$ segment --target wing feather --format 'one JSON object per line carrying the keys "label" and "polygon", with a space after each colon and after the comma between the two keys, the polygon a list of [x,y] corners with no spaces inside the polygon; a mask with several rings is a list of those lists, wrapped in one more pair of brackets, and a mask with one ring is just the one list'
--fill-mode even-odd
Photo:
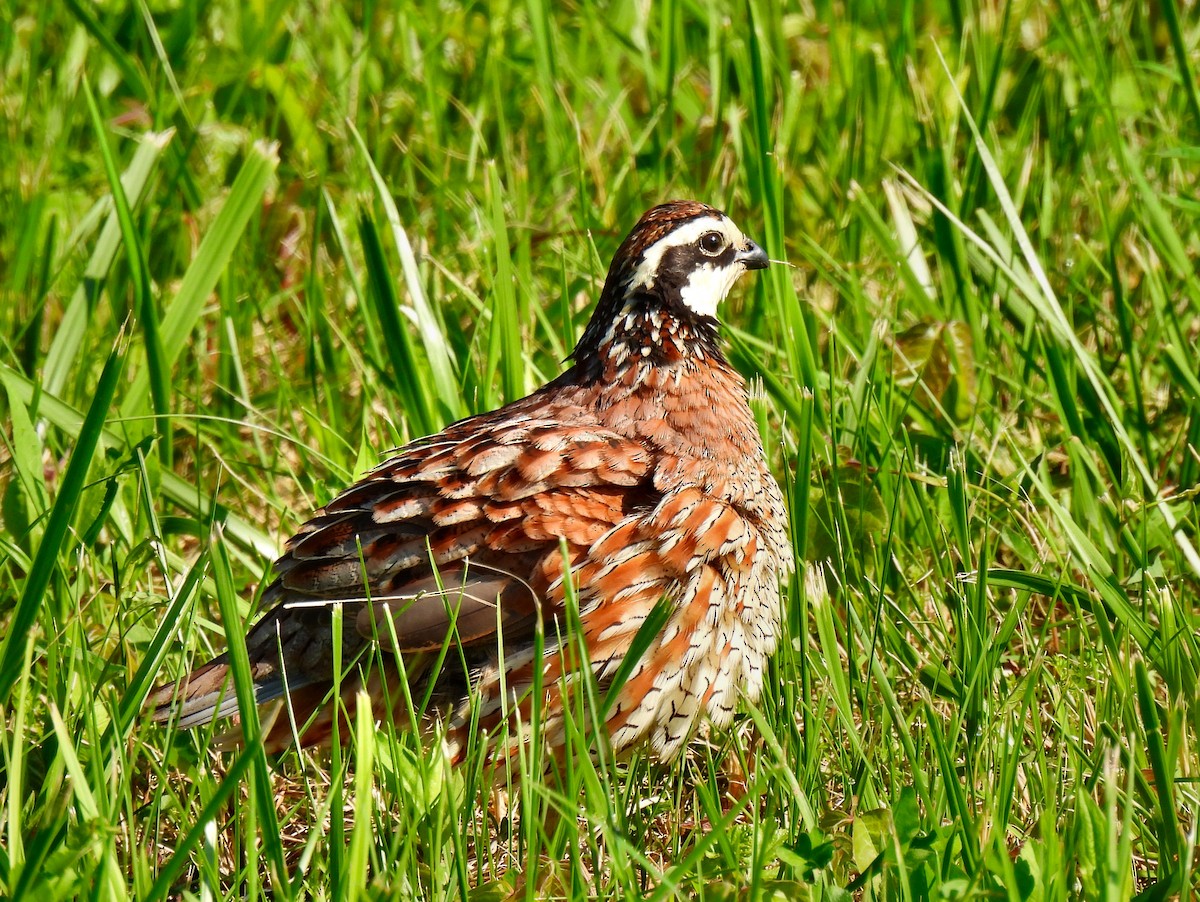
{"label": "wing feather", "polygon": [[[494,654],[497,628],[503,630],[505,649],[531,642],[539,604],[561,605],[562,541],[572,563],[626,521],[658,503],[649,456],[641,445],[580,416],[578,411],[546,410],[541,418],[501,411],[454,424],[436,436],[413,443],[331,501],[297,532],[276,564],[277,578],[263,595],[270,607],[246,638],[260,704],[302,689],[315,700],[333,681],[334,654],[330,637],[330,611],[338,604],[349,606],[341,659],[353,662],[378,639],[384,651],[416,656],[453,642],[466,654]],[[196,670],[183,684],[162,687],[150,698],[161,721],[181,709],[190,727],[236,712],[223,658]]]}

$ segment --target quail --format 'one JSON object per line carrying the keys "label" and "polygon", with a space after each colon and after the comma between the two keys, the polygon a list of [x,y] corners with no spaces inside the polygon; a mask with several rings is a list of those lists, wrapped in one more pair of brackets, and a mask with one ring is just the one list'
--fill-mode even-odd
{"label": "quail", "polygon": [[[439,727],[451,758],[462,758],[473,735],[518,737],[533,708],[532,687],[540,687],[541,729],[553,748],[565,742],[563,706],[571,679],[587,666],[603,691],[623,672],[602,723],[615,752],[646,746],[662,761],[676,757],[705,716],[718,728],[730,724],[739,697],[757,700],[780,629],[779,580],[794,568],[782,492],[769,470],[743,379],[721,352],[716,309],[743,271],[766,268],[769,258],[724,213],[700,202],[674,201],[649,209],[626,237],[612,260],[597,306],[562,374],[528,396],[410,443],[316,513],[289,542],[262,597],[267,612],[249,631],[246,642],[267,751],[329,742],[338,710],[353,712],[355,693],[366,689],[377,717],[408,723],[411,700],[429,700],[424,720]],[[155,691],[148,700],[154,719],[192,728],[239,713],[225,654]],[[636,643],[641,657],[621,667],[644,622],[664,604],[668,615],[657,633]],[[335,687],[332,610],[342,609],[340,707]],[[566,617],[568,591],[578,602],[578,619]]]}

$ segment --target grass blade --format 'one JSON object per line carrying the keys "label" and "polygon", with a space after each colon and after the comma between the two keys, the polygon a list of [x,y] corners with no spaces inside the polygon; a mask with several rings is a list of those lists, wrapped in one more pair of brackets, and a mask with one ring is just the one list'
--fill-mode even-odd
{"label": "grass blade", "polygon": [[423,344],[436,394],[444,408],[443,415],[453,420],[461,418],[466,412],[456,375],[455,357],[446,339],[441,321],[425,296],[414,252],[403,226],[392,195],[377,169],[360,135],[351,125],[351,131],[370,173],[376,196],[383,208],[399,255],[405,283],[413,308],[414,319]]}
{"label": "grass blade", "polygon": [[[105,221],[84,271],[83,278],[73,293],[60,323],[51,340],[42,371],[42,387],[49,395],[61,395],[71,370],[78,364],[94,302],[121,245],[122,231],[119,217],[115,207]],[[131,209],[136,210],[144,198],[146,188],[157,167],[158,160],[174,137],[174,130],[158,133],[148,133],[143,136],[128,167],[121,177],[120,184]]]}
{"label": "grass blade", "polygon": [[145,342],[148,380],[159,434],[165,440],[160,444],[165,460],[170,460],[169,422],[167,418],[169,403],[165,355],[159,331],[158,316],[150,290],[145,251],[133,220],[130,206],[124,192],[100,114],[88,79],[84,78],[83,87],[113,200],[124,246],[128,260],[133,294],[133,309],[139,319]]}
{"label": "grass blade", "polygon": [[123,328],[102,370],[92,401],[82,425],[29,572],[0,653],[0,705],[6,705],[12,688],[20,674],[30,630],[35,622],[66,542],[70,525],[86,483],[87,475],[100,442],[107,416],[124,367],[128,346],[128,331]]}
{"label": "grass blade", "polygon": [[[1074,331],[1049,281],[993,156],[956,87],[955,93],[986,173],[1038,289],[1028,298],[1035,306],[1054,337],[1072,352],[1087,378],[1108,422],[1137,471],[1146,492],[1155,502],[1158,510],[1195,575],[1200,577],[1200,555],[1191,538],[1181,526],[1163,497],[1156,480],[1126,430],[1122,419],[1115,407],[1110,383],[1097,367],[1093,358]],[[948,78],[950,74],[943,58],[942,63]]]}
{"label": "grass blade", "polygon": [[391,277],[386,265],[377,229],[368,214],[364,213],[359,219],[359,231],[362,242],[370,292],[392,369],[391,378],[400,397],[407,417],[419,435],[424,435],[437,431],[440,418],[434,413],[434,404],[426,383],[421,377],[424,370],[417,358],[413,344],[402,321]]}
{"label": "grass blade", "polygon": [[[197,486],[174,473],[164,471],[159,474],[159,487],[166,499],[177,505],[200,521],[221,520],[226,535],[236,541],[237,546],[261,558],[273,559],[280,549],[277,539],[260,529],[243,516],[231,511],[204,495]],[[78,439],[82,433],[86,419],[78,410],[58,398],[45,393],[38,393],[33,382],[19,372],[0,363],[0,378],[22,403],[30,405],[36,396],[39,406],[39,416],[73,438]],[[102,449],[128,453],[128,443],[111,426],[101,430],[97,445]]]}
{"label": "grass blade", "polygon": [[226,637],[230,669],[237,698],[241,729],[247,753],[251,754],[249,776],[252,783],[253,807],[271,868],[275,891],[285,898],[292,897],[275,809],[271,772],[261,740],[261,731],[253,679],[229,561],[220,527],[215,532],[211,546],[212,569]]}
{"label": "grass blade", "polygon": [[[173,366],[200,317],[204,307],[239,243],[252,215],[260,209],[263,196],[279,161],[277,146],[259,141],[252,146],[221,210],[207,232],[173,300],[166,308],[161,321],[161,338],[164,370]],[[135,377],[121,407],[122,414],[129,417],[141,411],[148,388],[149,374],[142,370]]]}

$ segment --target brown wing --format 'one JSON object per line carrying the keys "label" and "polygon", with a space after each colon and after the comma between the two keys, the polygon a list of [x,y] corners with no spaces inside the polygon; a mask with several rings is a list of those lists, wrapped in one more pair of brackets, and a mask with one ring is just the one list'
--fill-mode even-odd
{"label": "brown wing", "polygon": [[[444,635],[450,624],[447,606],[457,609],[460,631],[465,619],[480,626],[463,632],[463,642],[496,629],[497,605],[502,626],[529,618],[558,571],[545,569],[547,555],[559,556],[560,539],[574,552],[588,548],[636,508],[650,505],[649,455],[641,446],[611,432],[590,426],[567,426],[546,420],[487,418],[484,430],[476,420],[457,424],[439,436],[412,445],[337,498],[300,530],[277,565],[277,586],[285,605],[310,600],[361,602],[390,611],[402,651],[425,649],[439,625]],[[360,628],[369,627],[375,616],[368,611],[358,620]],[[480,611],[486,611],[491,622],[485,625]]]}
{"label": "brown wing", "polygon": [[[570,561],[578,561],[587,549],[634,512],[656,504],[648,451],[638,444],[586,421],[565,424],[562,410],[538,417],[502,411],[453,424],[445,432],[412,444],[327,505],[297,533],[276,565],[278,577],[263,597],[272,607],[246,637],[259,703],[304,691],[315,711],[334,679],[329,612],[337,602],[353,606],[343,633],[342,661],[352,661],[376,636],[387,649],[405,653],[433,650],[447,642],[495,656],[495,633],[502,628],[506,648],[531,640],[539,601],[561,593],[549,591],[562,575],[562,541]],[[194,672],[179,696],[174,686],[161,687],[150,699],[160,720],[179,714],[181,726],[194,726],[237,711],[227,687],[224,656]]]}

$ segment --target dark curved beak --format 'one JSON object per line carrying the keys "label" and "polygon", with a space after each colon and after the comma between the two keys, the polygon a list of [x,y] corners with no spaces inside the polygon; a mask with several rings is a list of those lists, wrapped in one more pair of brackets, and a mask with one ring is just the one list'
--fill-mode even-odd
{"label": "dark curved beak", "polygon": [[752,240],[746,239],[746,244],[736,253],[735,260],[742,263],[746,270],[766,269],[769,264],[769,260],[765,251]]}

